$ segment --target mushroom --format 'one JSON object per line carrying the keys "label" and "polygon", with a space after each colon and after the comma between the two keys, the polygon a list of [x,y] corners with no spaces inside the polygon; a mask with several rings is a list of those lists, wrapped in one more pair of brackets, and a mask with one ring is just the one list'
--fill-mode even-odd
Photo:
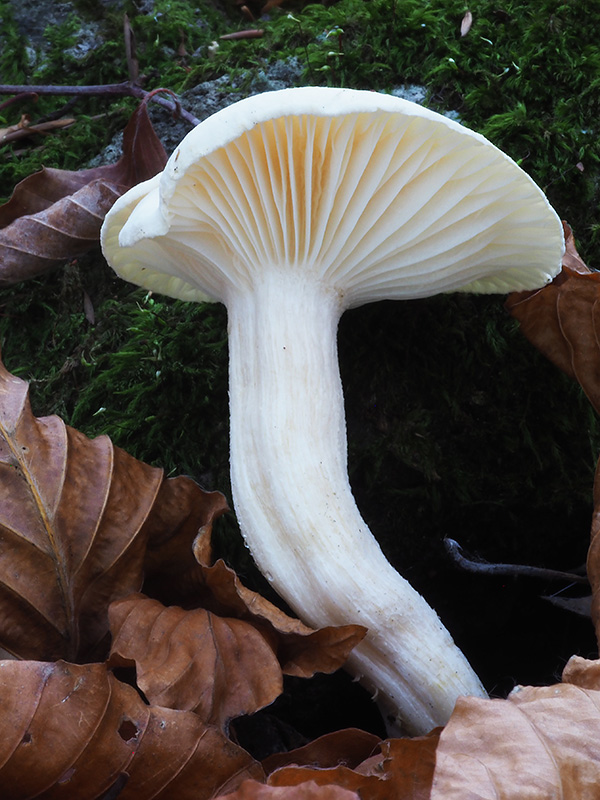
{"label": "mushroom", "polygon": [[123,194],[107,216],[101,233],[104,256],[120,276],[150,290],[185,300],[224,302],[228,310],[231,474],[233,501],[243,536],[260,570],[303,621],[315,627],[358,623],[369,629],[364,641],[351,654],[347,668],[379,697],[387,714],[408,733],[422,733],[447,721],[459,694],[485,695],[482,684],[432,608],[388,562],[357,509],[348,481],[344,403],[337,359],[336,331],[343,310],[382,299],[420,298],[442,292],[506,292],[541,287],[559,271],[563,249],[562,225],[539,188],[512,160],[478,134],[441,115],[394,96],[348,89],[303,87],[266,93],[242,100],[209,117],[188,134],[169,159],[163,173]]}

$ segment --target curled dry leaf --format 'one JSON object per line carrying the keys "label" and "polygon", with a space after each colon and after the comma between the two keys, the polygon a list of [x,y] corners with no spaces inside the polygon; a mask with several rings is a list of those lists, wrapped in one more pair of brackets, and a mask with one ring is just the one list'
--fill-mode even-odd
{"label": "curled dry leaf", "polygon": [[334,767],[341,764],[352,769],[357,767],[379,749],[380,739],[373,734],[357,729],[345,729],[324,735],[301,747],[288,752],[274,754],[264,759],[262,763],[263,767],[268,774],[282,767],[291,765],[316,767],[320,769]]}
{"label": "curled dry leaf", "polygon": [[225,730],[229,720],[244,714],[251,714],[274,701],[283,689],[282,673],[271,647],[255,627],[242,620],[220,617],[204,609],[183,610],[177,607],[165,607],[157,601],[141,595],[133,595],[111,605],[109,614],[113,640],[109,664],[113,666],[135,666],[138,685],[152,704],[196,712],[204,722]]}
{"label": "curled dry leaf", "polygon": [[[467,796],[484,800],[501,797],[507,800],[547,800],[551,797],[563,800],[596,800],[600,784],[600,692],[568,683],[544,687],[517,687],[506,700],[482,700],[474,698],[460,698],[448,724],[441,734],[437,752],[431,800],[459,800]],[[598,675],[598,662],[594,664]]]}
{"label": "curled dry leaf", "polygon": [[460,697],[446,727],[418,739],[393,739],[381,743],[381,756],[371,757],[354,769],[343,767],[288,766],[276,770],[268,776],[269,786],[299,786],[310,780],[322,785],[335,784],[358,793],[362,800],[388,800],[392,797],[404,800],[511,800],[597,800],[600,783],[600,662],[574,657],[567,666],[561,684],[542,687],[516,687],[507,700]]}
{"label": "curled dry leaf", "polygon": [[72,660],[104,657],[108,630],[108,607],[111,602],[139,590],[143,579],[148,539],[166,561],[171,541],[184,537],[191,551],[192,530],[209,530],[212,520],[226,505],[219,493],[205,493],[189,479],[164,480],[162,471],[134,459],[103,436],[91,440],[63,423],[58,417],[35,418],[30,409],[27,383],[9,373],[0,361],[0,648],[5,656],[49,660],[61,658]]}
{"label": "curled dry leaf", "polygon": [[30,409],[27,383],[9,373],[0,363],[0,648],[16,657],[49,660],[64,658],[71,660],[91,658],[108,632],[107,606],[113,600],[140,589],[147,536],[144,527],[163,480],[162,471],[141,463],[114,446],[105,435],[92,440],[64,424],[58,417],[35,418]]}
{"label": "curled dry leaf", "polygon": [[147,113],[146,98],[132,116],[124,132],[122,157],[116,164],[78,171],[44,169],[26,178],[17,185],[9,201],[0,207],[0,286],[6,286],[41,274],[59,263],[84,253],[98,242],[100,228],[106,213],[121,194],[136,183],[148,179],[164,168],[166,153],[154,131]]}
{"label": "curled dry leaf", "polygon": [[145,592],[167,604],[195,605],[199,593],[204,585],[202,568],[194,556],[194,552],[200,554],[206,564],[211,561],[211,543],[210,538],[213,522],[229,509],[224,497],[220,492],[205,492],[191,479],[185,476],[167,479],[161,486],[154,512],[148,524],[148,544],[145,561]]}
{"label": "curled dry leaf", "polygon": [[[310,765],[281,767],[268,776],[268,785],[283,786],[300,786],[306,781],[313,781],[323,786],[334,784],[358,793],[362,800],[388,800],[393,797],[403,800],[430,800],[431,787],[435,768],[435,754],[441,729],[437,729],[427,736],[410,739],[391,739],[380,743],[380,753],[367,758],[352,770],[349,765],[327,766],[318,761]],[[298,762],[304,761],[306,748],[300,748]],[[268,766],[275,762],[268,758],[263,764],[268,772]],[[291,762],[294,755],[293,751],[289,754]]]}
{"label": "curled dry leaf", "polygon": [[365,637],[366,629],[357,625],[331,627],[315,630],[290,617],[257,593],[246,588],[232,570],[220,560],[211,567],[203,567],[204,590],[201,596],[201,604],[221,616],[231,617],[248,621],[261,631],[275,653],[284,674],[307,678],[318,672],[330,673],[341,667],[351,651]]}
{"label": "curled dry leaf", "polygon": [[600,413],[600,348],[598,343],[600,336],[600,273],[593,272],[584,264],[576,250],[572,230],[565,224],[566,250],[561,273],[551,283],[536,291],[513,293],[508,296],[505,308],[519,321],[521,331],[539,351],[568,375],[579,382],[596,410]]}
{"label": "curled dry leaf", "polygon": [[281,788],[266,786],[255,781],[249,780],[243,783],[235,792],[226,796],[222,800],[359,800],[359,796],[354,792],[349,791],[337,786],[321,786],[311,781],[304,783],[292,788],[288,787]]}
{"label": "curled dry leaf", "polygon": [[262,780],[262,769],[245,751],[233,744],[215,729],[205,725],[195,714],[145,705],[134,689],[120,682],[101,664],[78,665],[65,663],[0,661],[0,702],[3,712],[0,716],[0,787],[11,787],[10,800],[22,800],[42,796],[48,800],[61,797],[94,799],[101,797],[116,784],[125,784],[117,796],[122,800],[165,800],[176,797],[180,800],[208,800],[234,790],[244,779]]}
{"label": "curled dry leaf", "polygon": [[145,563],[146,578],[143,591],[166,604],[199,605],[218,616],[246,621],[255,627],[268,642],[275,653],[283,673],[308,678],[316,672],[333,672],[343,664],[351,650],[367,633],[361,626],[332,627],[316,631],[291,618],[260,595],[246,588],[232,570],[221,560],[211,566],[210,534],[213,521],[228,509],[225,500],[219,492],[206,493],[188,478],[181,476],[163,482],[152,516],[147,523],[148,545]]}

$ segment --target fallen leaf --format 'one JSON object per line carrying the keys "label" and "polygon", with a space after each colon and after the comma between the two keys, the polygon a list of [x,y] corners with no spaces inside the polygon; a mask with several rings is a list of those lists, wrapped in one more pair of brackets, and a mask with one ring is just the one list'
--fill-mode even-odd
{"label": "fallen leaf", "polygon": [[[268,784],[278,786],[301,786],[307,781],[313,781],[322,786],[334,784],[358,793],[362,800],[388,800],[393,797],[402,800],[430,800],[430,795],[435,766],[437,748],[441,729],[436,729],[427,736],[410,739],[390,739],[380,743],[381,754],[369,757],[353,770],[344,765],[323,768],[320,763],[309,765],[282,767],[268,775]],[[270,758],[265,764],[273,763]]]}
{"label": "fallen leaf", "polygon": [[113,603],[109,613],[113,640],[109,665],[114,666],[135,666],[137,683],[152,704],[195,712],[206,723],[225,731],[230,720],[245,714],[251,714],[274,701],[283,689],[282,672],[272,649],[257,629],[246,621],[220,617],[202,608],[187,611],[174,606],[166,607],[157,601],[138,594]]}
{"label": "fallen leaf", "polygon": [[307,678],[318,672],[331,673],[342,666],[351,651],[366,636],[366,628],[356,625],[331,627],[315,630],[290,617],[257,593],[245,587],[233,571],[220,559],[211,567],[203,567],[204,590],[201,596],[201,605],[221,616],[237,618],[250,622],[262,632],[276,654],[284,674]]}
{"label": "fallen leaf", "polygon": [[506,307],[519,322],[521,331],[545,356],[568,375],[578,381],[595,409],[600,413],[600,349],[599,345],[600,327],[600,274],[587,268],[577,252],[571,230],[565,225],[566,250],[561,273],[547,286],[532,292],[511,293],[507,298]]}
{"label": "fallen leaf", "polygon": [[359,796],[354,792],[346,790],[338,786],[321,786],[311,781],[292,787],[278,788],[261,784],[254,781],[245,781],[234,793],[226,795],[222,800],[359,800]]}
{"label": "fallen leaf", "polygon": [[0,781],[3,796],[18,800],[43,796],[47,800],[61,797],[93,799],[103,797],[116,783],[125,784],[118,795],[120,800],[165,800],[176,797],[180,800],[207,800],[233,790],[246,779],[262,780],[262,769],[248,754],[192,713],[145,705],[134,688],[120,682],[101,664],[76,665],[60,661],[55,663],[0,661]]}
{"label": "fallen leaf", "polygon": [[278,769],[268,777],[268,785],[278,787],[301,787],[312,781],[322,787],[336,786],[357,795],[363,800],[387,800],[395,796],[393,789],[383,778],[371,775],[363,775],[354,770],[341,766],[333,768],[321,769],[309,767],[295,767],[291,766]]}
{"label": "fallen leaf", "polygon": [[46,169],[27,177],[17,185],[9,201],[0,207],[0,286],[6,286],[41,274],[61,262],[78,256],[97,244],[104,216],[119,196],[136,183],[148,179],[163,169],[166,159],[165,151],[154,131],[147,112],[147,97],[133,114],[124,132],[122,157],[116,164],[78,171]]}
{"label": "fallen leaf", "polygon": [[14,657],[41,660],[65,659],[87,659],[105,653],[107,631],[109,603],[141,588],[147,539],[161,513],[156,504],[163,484],[163,471],[138,461],[113,445],[106,435],[91,440],[56,417],[35,418],[30,409],[27,383],[11,374],[0,363],[0,648]]}
{"label": "fallen leaf", "polygon": [[214,521],[229,509],[224,497],[220,492],[205,492],[191,479],[185,476],[167,479],[161,486],[154,512],[148,523],[148,545],[144,565],[146,576],[143,591],[167,605],[176,604],[187,605],[195,602],[204,584],[203,571],[195,556],[194,551],[207,564],[211,559],[211,532]]}
{"label": "fallen leaf", "polygon": [[459,698],[449,722],[440,735],[430,800],[464,800],[470,798],[481,800],[547,800],[554,797],[563,800],[597,800],[600,783],[600,692],[566,683],[543,687],[516,687],[506,700],[484,700],[476,698]]}
{"label": "fallen leaf", "polygon": [[328,768],[342,765],[349,768],[354,769],[371,756],[379,747],[380,739],[373,734],[357,729],[346,729],[327,734],[316,739],[301,747],[288,752],[274,754],[264,759],[262,763],[264,770],[268,774],[284,766],[310,766],[318,768]]}

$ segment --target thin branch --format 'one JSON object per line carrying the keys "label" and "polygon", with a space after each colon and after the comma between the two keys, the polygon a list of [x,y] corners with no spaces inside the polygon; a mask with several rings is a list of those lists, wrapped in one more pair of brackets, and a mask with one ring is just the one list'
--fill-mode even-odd
{"label": "thin branch", "polygon": [[481,560],[474,560],[465,556],[460,545],[454,540],[450,538],[444,538],[445,548],[456,564],[468,571],[481,574],[517,576],[518,575],[549,580],[566,580],[578,583],[588,583],[587,577],[579,574],[525,565],[501,564],[494,564]]}
{"label": "thin branch", "polygon": [[128,81],[116,84],[77,86],[45,85],[0,85],[0,95],[16,95],[26,92],[38,95],[62,95],[85,96],[128,96],[143,99],[152,94],[152,99],[172,113],[178,113],[180,117],[194,127],[201,121],[178,104],[144,90]]}

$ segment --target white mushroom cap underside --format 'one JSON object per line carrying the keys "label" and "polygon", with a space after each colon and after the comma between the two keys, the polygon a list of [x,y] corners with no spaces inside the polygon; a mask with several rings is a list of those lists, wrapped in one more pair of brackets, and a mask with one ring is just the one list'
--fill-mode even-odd
{"label": "white mushroom cap underside", "polygon": [[355,90],[305,87],[252,96],[217,113],[192,130],[172,155],[163,173],[122,196],[108,215],[101,234],[106,258],[121,276],[144,287],[187,300],[225,299],[229,292],[248,287],[263,269],[302,270],[339,292],[344,307],[382,299],[422,297],[446,291],[504,292],[538,288],[558,273],[564,248],[561,222],[536,184],[508,157],[481,136],[428,109],[388,95]]}

